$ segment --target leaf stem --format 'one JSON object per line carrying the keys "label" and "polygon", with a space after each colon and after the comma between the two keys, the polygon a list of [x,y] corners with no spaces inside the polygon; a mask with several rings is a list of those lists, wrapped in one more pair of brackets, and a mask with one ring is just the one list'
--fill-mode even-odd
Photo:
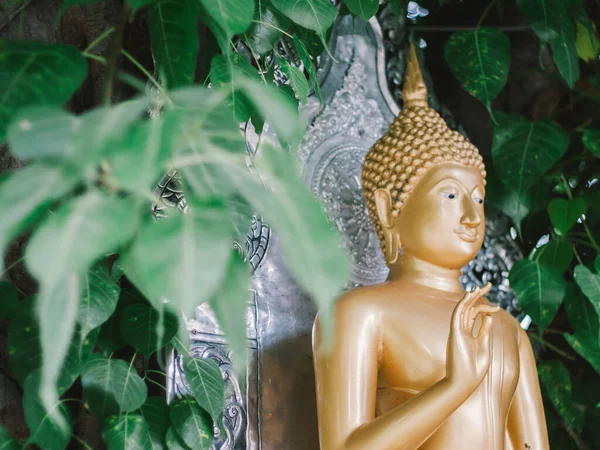
{"label": "leaf stem", "polygon": [[1,273],[0,274],[0,279],[11,269],[20,263],[25,259],[25,256],[23,256],[9,266]]}
{"label": "leaf stem", "polygon": [[576,259],[578,260],[579,264],[584,265],[580,256],[577,250],[575,245],[572,245]]}
{"label": "leaf stem", "polygon": [[478,28],[482,25],[483,21],[487,16],[491,10],[494,5],[499,1],[497,0],[492,0],[488,5],[482,14],[477,24],[477,28]]}
{"label": "leaf stem", "polygon": [[93,448],[80,438],[77,435],[73,434],[73,437],[87,450],[94,450]]}
{"label": "leaf stem", "polygon": [[104,100],[105,104],[110,104],[111,102],[113,90],[113,84],[117,66],[117,60],[122,48],[123,35],[125,26],[130,15],[131,8],[127,2],[124,2],[123,5],[120,18],[116,30],[113,47],[108,61],[106,73],[106,82],[104,96]]}
{"label": "leaf stem", "polygon": [[528,333],[529,336],[535,340],[536,340],[546,347],[553,351],[559,355],[569,360],[575,360],[575,357],[565,352],[559,348],[541,338],[535,334],[533,333]]}
{"label": "leaf stem", "polygon": [[82,52],[82,55],[85,57],[90,59],[101,63],[104,65],[106,65],[107,64],[106,59],[100,56],[92,54],[86,52]]}
{"label": "leaf stem", "polygon": [[121,53],[135,65],[149,80],[158,90],[161,93],[163,93],[163,87],[159,83],[133,56],[125,50],[121,48]]}
{"label": "leaf stem", "polygon": [[160,387],[166,392],[167,390],[165,386],[154,380],[148,377],[145,377],[144,379]]}
{"label": "leaf stem", "polygon": [[100,36],[93,41],[88,46],[82,53],[88,53],[107,37],[115,31],[115,27],[113,26],[104,31]]}
{"label": "leaf stem", "polygon": [[151,369],[146,369],[145,372],[156,373],[166,377],[166,373],[165,372]]}

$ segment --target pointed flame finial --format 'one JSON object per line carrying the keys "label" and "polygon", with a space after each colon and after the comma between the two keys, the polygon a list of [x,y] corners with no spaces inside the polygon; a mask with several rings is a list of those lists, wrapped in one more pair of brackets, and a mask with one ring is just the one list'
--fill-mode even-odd
{"label": "pointed flame finial", "polygon": [[428,107],[427,94],[427,89],[423,80],[414,44],[415,43],[410,42],[409,58],[405,74],[404,83],[402,91],[403,99],[404,103],[403,108],[407,108],[413,106],[417,106]]}

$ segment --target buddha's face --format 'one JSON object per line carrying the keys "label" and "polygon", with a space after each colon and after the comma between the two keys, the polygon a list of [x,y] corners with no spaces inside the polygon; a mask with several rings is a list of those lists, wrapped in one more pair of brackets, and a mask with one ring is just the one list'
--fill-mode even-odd
{"label": "buddha's face", "polygon": [[481,247],[484,237],[485,222],[484,217],[484,181],[479,170],[474,168],[452,163],[432,167],[428,170],[419,181],[403,207],[399,216],[393,222],[394,231],[398,233],[405,258],[412,256],[433,264],[450,269],[457,269],[462,267],[475,257]]}

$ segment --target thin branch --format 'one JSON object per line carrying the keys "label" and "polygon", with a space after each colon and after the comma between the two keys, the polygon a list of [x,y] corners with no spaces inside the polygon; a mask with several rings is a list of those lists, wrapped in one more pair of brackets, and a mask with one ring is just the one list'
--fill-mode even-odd
{"label": "thin branch", "polygon": [[[468,27],[470,26],[410,26],[410,30],[422,32],[445,32],[466,31],[470,31],[475,30],[479,27],[475,26]],[[506,32],[522,32],[531,30],[531,27],[528,25],[515,25],[513,26],[503,26],[493,27],[499,30]]]}
{"label": "thin branch", "polygon": [[83,52],[84,53],[88,53],[107,37],[115,31],[115,27],[111,27],[106,30],[97,38],[90,44],[88,46]]}
{"label": "thin branch", "polygon": [[32,0],[28,0],[22,4],[8,19],[6,22],[1,25],[0,26],[0,32],[12,22],[26,7],[30,4]]}
{"label": "thin branch", "polygon": [[106,59],[100,56],[92,54],[86,52],[82,52],[82,55],[85,57],[95,61],[99,62],[104,65],[106,65],[107,64]]}
{"label": "thin branch", "polygon": [[131,8],[127,2],[124,2],[119,21],[116,31],[110,56],[108,60],[106,75],[106,82],[104,96],[105,104],[110,104],[112,98],[113,86],[117,65],[117,60],[122,48],[123,35],[125,26],[130,15]]}
{"label": "thin branch", "polygon": [[482,14],[477,24],[477,28],[478,28],[482,25],[483,21],[487,16],[491,10],[494,5],[499,1],[497,0],[492,0],[488,5]]}
{"label": "thin branch", "polygon": [[559,348],[541,338],[535,334],[533,333],[528,333],[529,336],[535,340],[536,340],[546,347],[563,357],[569,360],[575,360],[575,357],[565,352]]}

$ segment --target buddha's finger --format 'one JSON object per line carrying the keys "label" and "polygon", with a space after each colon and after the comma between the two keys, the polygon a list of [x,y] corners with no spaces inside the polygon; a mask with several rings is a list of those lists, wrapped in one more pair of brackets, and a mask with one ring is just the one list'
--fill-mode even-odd
{"label": "buddha's finger", "polygon": [[467,292],[464,296],[457,304],[454,309],[451,320],[452,321],[452,325],[456,327],[456,326],[460,327],[464,326],[464,317],[463,313],[467,304],[472,300],[473,296],[473,292]]}
{"label": "buddha's finger", "polygon": [[469,328],[469,320],[473,304],[481,297],[480,293],[481,289],[477,286],[468,294],[468,298],[465,298],[464,303],[462,307],[461,314],[461,324],[463,328]]}
{"label": "buddha's finger", "polygon": [[470,309],[470,313],[469,328],[472,332],[474,325],[477,318],[480,314],[492,314],[498,312],[501,307],[487,304],[480,304]]}
{"label": "buddha's finger", "polygon": [[492,323],[492,315],[486,314],[483,319],[482,326],[481,326],[476,338],[477,340],[483,347],[487,349],[489,345],[490,334]]}

